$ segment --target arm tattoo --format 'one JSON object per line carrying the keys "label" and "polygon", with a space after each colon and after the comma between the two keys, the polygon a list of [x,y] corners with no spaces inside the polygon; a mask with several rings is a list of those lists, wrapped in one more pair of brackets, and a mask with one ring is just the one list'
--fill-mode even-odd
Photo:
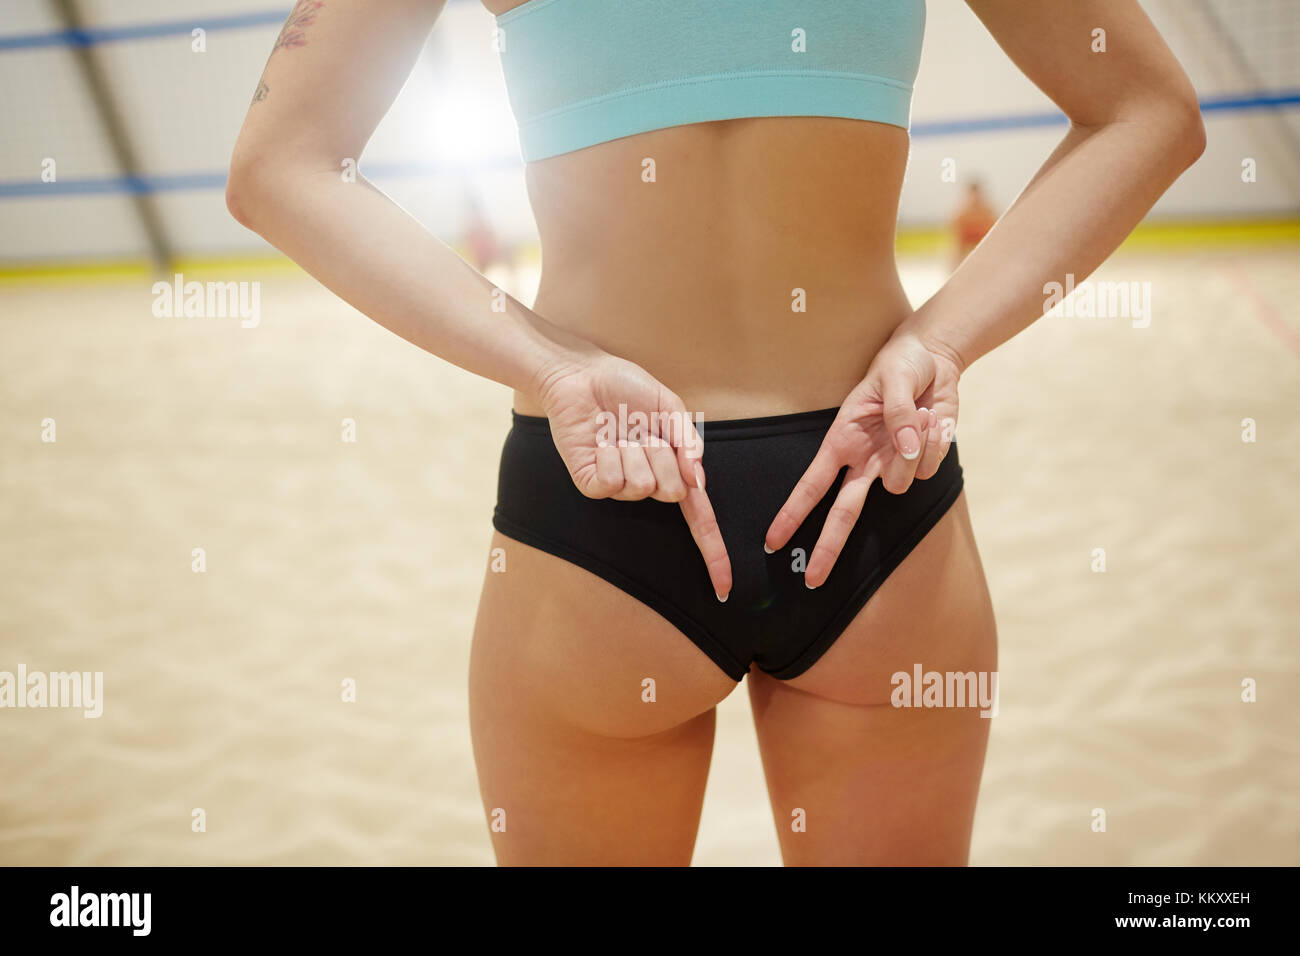
{"label": "arm tattoo", "polygon": [[[306,46],[306,30],[314,21],[319,10],[325,5],[323,0],[297,0],[287,20],[281,30],[272,49],[272,56],[277,50],[298,47]],[[266,99],[269,93],[269,88],[263,80],[260,81],[252,99],[252,103],[260,102]]]}
{"label": "arm tattoo", "polygon": [[285,48],[298,47],[306,45],[306,30],[314,21],[317,13],[324,5],[323,0],[297,0],[275,43],[273,51]]}

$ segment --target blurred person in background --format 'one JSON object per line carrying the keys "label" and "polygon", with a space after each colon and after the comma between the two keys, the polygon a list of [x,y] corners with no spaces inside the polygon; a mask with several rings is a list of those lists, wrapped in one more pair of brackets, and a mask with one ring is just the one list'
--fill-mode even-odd
{"label": "blurred person in background", "polygon": [[466,190],[466,212],[461,241],[470,263],[477,271],[486,275],[494,267],[500,266],[510,270],[514,268],[512,250],[501,240],[484,210],[483,205],[476,193]]}
{"label": "blurred person in background", "polygon": [[998,217],[984,197],[980,181],[974,180],[968,184],[963,201],[951,222],[951,230],[955,243],[951,268],[955,270],[992,228]]}

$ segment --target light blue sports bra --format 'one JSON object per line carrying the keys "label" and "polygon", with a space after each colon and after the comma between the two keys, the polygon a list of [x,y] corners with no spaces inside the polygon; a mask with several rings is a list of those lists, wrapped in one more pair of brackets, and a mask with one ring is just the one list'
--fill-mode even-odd
{"label": "light blue sports bra", "polygon": [[925,0],[530,0],[496,18],[500,55],[525,161],[539,160],[633,134],[679,125],[744,117],[777,116],[827,116],[874,121],[907,128],[925,21]]}

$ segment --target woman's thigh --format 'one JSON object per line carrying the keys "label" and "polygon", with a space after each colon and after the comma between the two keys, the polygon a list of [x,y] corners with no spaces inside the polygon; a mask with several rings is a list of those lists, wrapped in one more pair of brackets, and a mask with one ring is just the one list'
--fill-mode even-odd
{"label": "woman's thigh", "polygon": [[990,691],[996,683],[996,627],[963,493],[941,521],[893,573],[840,638],[812,668],[793,680],[781,681],[753,669],[749,677],[751,701],[783,857],[788,864],[964,864],[966,860],[990,722],[979,701],[945,699],[945,706],[895,706],[896,674],[953,673]]}
{"label": "woman's thigh", "polygon": [[736,684],[659,614],[589,572],[497,533],[493,538],[494,567],[486,575],[472,646],[470,674],[471,729],[479,782],[498,862],[505,864],[687,864],[693,849],[712,749],[715,706]]}

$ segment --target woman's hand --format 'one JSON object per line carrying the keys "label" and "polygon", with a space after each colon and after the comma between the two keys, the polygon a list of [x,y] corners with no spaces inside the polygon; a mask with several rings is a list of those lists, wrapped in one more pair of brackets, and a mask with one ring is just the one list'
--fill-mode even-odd
{"label": "woman's hand", "polygon": [[731,565],[705,487],[702,440],[680,398],[636,364],[594,349],[545,376],[537,398],[549,419],[552,436],[577,488],[587,497],[678,502],[708,569],[718,600],[725,601],[732,587]]}
{"label": "woman's hand", "polygon": [[952,355],[903,324],[877,354],[863,379],[845,399],[815,458],[776,517],[766,535],[765,546],[770,552],[783,548],[818,503],[824,498],[842,468],[848,470],[805,570],[805,584],[812,589],[824,584],[863,508],[868,490],[877,476],[886,490],[899,495],[909,488],[913,479],[933,476],[951,444],[957,418],[959,365]]}

